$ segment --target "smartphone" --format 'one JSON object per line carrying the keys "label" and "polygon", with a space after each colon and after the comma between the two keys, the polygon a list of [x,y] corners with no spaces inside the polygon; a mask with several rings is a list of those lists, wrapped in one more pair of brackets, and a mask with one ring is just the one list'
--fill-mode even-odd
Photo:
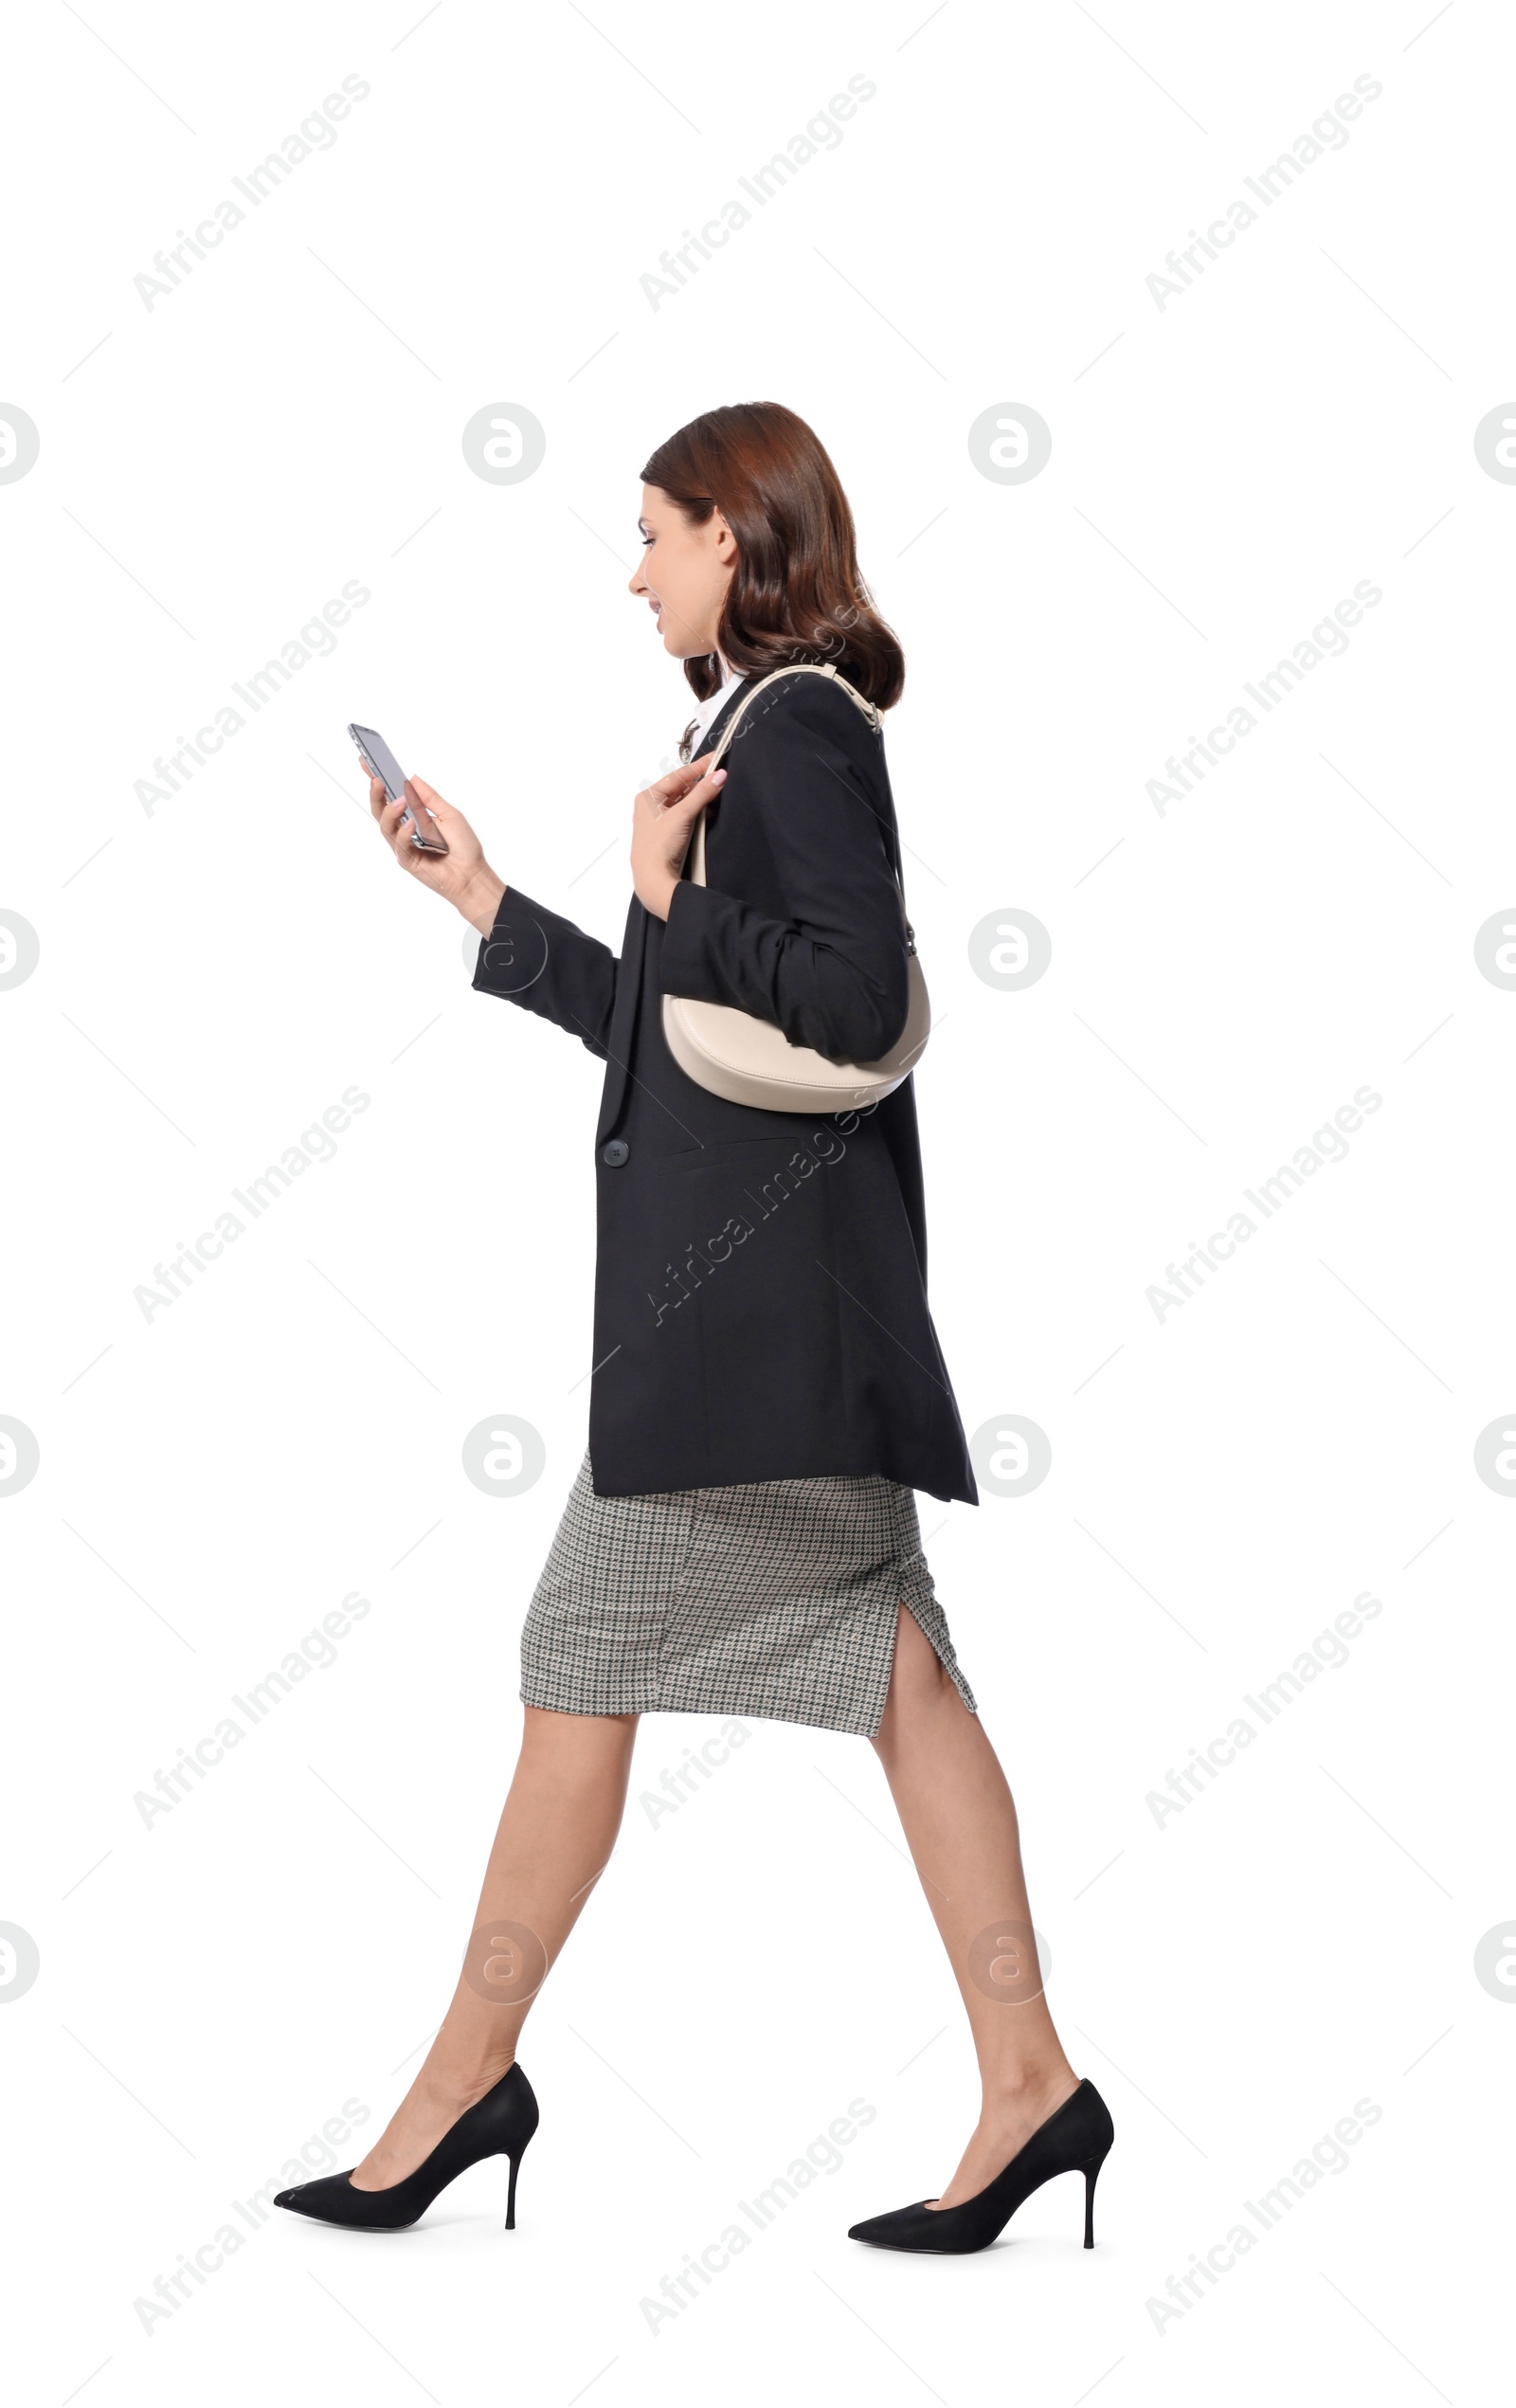
{"label": "smartphone", "polygon": [[[400,800],[405,796],[406,780],[394,754],[376,731],[350,722],[347,731],[370,774],[383,782],[388,801]],[[411,822],[410,842],[415,848],[436,856],[446,855],[448,848],[433,819],[424,825],[418,823],[408,802],[401,823]]]}

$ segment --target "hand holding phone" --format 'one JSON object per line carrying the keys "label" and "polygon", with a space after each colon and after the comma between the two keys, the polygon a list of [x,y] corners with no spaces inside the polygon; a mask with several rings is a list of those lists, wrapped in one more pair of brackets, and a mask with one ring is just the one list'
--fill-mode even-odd
{"label": "hand holding phone", "polygon": [[435,816],[429,814],[425,822],[419,820],[406,794],[406,780],[394,755],[378,732],[351,722],[347,729],[371,776],[379,779],[390,803],[406,799],[402,822],[410,821],[410,843],[418,850],[436,856],[445,856],[449,849],[436,824]]}
{"label": "hand holding phone", "polygon": [[[406,779],[391,751],[375,731],[352,724],[349,730],[370,774],[370,809],[398,867],[455,907],[482,935],[491,934],[506,884],[489,866],[478,835],[462,814],[422,778]],[[401,831],[409,825],[410,843],[401,842]],[[404,806],[397,821],[395,806]]]}

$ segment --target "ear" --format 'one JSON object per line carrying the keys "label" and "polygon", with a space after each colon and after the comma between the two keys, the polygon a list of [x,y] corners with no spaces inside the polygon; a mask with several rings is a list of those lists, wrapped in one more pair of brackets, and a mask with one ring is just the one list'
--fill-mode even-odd
{"label": "ear", "polygon": [[737,555],[737,549],[734,536],[728,523],[718,508],[713,508],[710,524],[715,529],[715,546],[717,557],[723,566],[734,566]]}

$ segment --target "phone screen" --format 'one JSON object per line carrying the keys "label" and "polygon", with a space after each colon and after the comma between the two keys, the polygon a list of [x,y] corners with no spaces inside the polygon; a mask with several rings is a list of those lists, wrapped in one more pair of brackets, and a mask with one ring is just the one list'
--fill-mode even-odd
{"label": "phone screen", "polygon": [[405,777],[393,753],[377,732],[354,723],[350,723],[348,732],[371,773],[382,780],[389,802],[394,802],[404,795]]}
{"label": "phone screen", "polygon": [[[350,722],[348,732],[371,775],[380,778],[390,804],[405,798],[406,779],[394,755],[376,731]],[[414,810],[407,800],[400,825],[410,824],[410,844],[418,851],[436,856],[445,856],[449,849],[437,825],[436,818],[426,806],[418,804]]]}

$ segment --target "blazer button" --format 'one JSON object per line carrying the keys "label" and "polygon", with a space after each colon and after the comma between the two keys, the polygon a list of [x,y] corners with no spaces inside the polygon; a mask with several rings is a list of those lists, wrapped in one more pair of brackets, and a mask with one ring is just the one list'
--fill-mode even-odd
{"label": "blazer button", "polygon": [[602,1149],[602,1160],[609,1167],[621,1167],[629,1159],[630,1147],[625,1140],[614,1138]]}

